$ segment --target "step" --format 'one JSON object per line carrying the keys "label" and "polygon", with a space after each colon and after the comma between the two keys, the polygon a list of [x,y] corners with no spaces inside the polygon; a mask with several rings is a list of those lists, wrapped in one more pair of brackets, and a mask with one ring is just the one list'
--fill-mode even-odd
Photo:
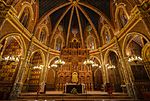
{"label": "step", "polygon": [[59,99],[57,100],[61,99],[65,100],[64,99],[66,100],[73,99],[79,99],[77,100],[82,99],[80,100],[84,99],[88,100],[86,99],[132,99],[132,98],[128,96],[128,95],[124,93],[116,94],[112,94],[112,96],[110,96],[107,94],[75,94],[77,95],[71,94],[39,94],[38,97],[36,93],[34,94],[27,93],[23,93],[17,98],[20,99]]}

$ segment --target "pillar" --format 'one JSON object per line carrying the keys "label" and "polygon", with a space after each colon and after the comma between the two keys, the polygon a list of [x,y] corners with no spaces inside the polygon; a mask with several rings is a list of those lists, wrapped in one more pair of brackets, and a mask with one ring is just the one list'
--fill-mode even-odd
{"label": "pillar", "polygon": [[45,86],[46,88],[45,84],[46,86],[46,78],[48,70],[49,64],[49,53],[47,53],[45,63],[45,65],[42,70],[40,81],[40,85],[41,87],[40,92],[43,93],[44,93],[44,89],[46,89]]}
{"label": "pillar", "polygon": [[99,49],[99,57],[100,55],[99,59],[100,57],[102,71],[103,77],[103,79],[104,87],[106,83],[109,83],[108,72],[106,67],[105,66],[102,52],[101,47]]}
{"label": "pillar", "polygon": [[17,99],[17,98],[21,92],[23,85],[23,79],[25,76],[25,74],[27,70],[26,66],[27,68],[29,58],[31,54],[32,48],[33,37],[34,38],[32,35],[31,40],[27,48],[26,54],[22,59],[21,57],[21,62],[19,68],[15,81],[11,92],[10,95],[9,99]]}
{"label": "pillar", "polygon": [[115,39],[116,47],[117,47],[120,58],[121,66],[122,64],[123,75],[124,79],[128,94],[131,96],[135,97],[136,99],[136,94],[134,88],[133,82],[131,76],[132,78],[132,75],[129,69],[129,67],[126,63],[126,61],[124,57],[123,56],[122,51],[119,44],[117,37],[115,35]]}

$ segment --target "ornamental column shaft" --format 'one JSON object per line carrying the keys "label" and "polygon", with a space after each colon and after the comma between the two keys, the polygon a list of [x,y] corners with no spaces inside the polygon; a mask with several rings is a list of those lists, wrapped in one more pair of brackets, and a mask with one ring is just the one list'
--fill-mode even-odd
{"label": "ornamental column shaft", "polygon": [[123,74],[124,79],[127,89],[129,95],[132,96],[136,97],[136,94],[133,86],[132,75],[128,68],[130,67],[127,65],[122,53],[122,51],[119,44],[117,37],[115,35],[115,41],[118,51],[120,57],[120,61],[122,66]]}

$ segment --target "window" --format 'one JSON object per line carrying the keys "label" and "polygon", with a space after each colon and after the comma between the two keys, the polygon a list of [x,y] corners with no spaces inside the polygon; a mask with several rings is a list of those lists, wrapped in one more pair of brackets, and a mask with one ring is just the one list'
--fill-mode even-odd
{"label": "window", "polygon": [[28,26],[29,20],[29,10],[27,9],[25,9],[21,16],[20,21],[25,28],[29,27]]}
{"label": "window", "polygon": [[39,40],[41,41],[39,42],[44,42],[46,35],[46,34],[45,30],[42,30],[40,36]]}
{"label": "window", "polygon": [[56,50],[60,51],[62,46],[62,41],[60,37],[59,36],[56,40]]}
{"label": "window", "polygon": [[87,45],[88,49],[92,50],[95,49],[95,41],[93,37],[91,36],[90,35],[87,41]]}
{"label": "window", "polygon": [[110,40],[110,36],[107,30],[105,30],[104,33],[105,39],[105,43],[108,43]]}
{"label": "window", "polygon": [[128,22],[127,17],[122,9],[120,9],[119,13],[119,17],[118,17],[121,29],[122,28],[123,28],[127,22],[127,20]]}

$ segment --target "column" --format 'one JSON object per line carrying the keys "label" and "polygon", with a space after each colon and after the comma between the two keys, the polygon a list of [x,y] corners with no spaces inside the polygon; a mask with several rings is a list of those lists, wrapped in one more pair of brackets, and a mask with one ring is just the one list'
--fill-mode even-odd
{"label": "column", "polygon": [[12,91],[11,91],[9,99],[17,99],[17,98],[21,92],[23,85],[23,79],[25,75],[25,73],[27,69],[26,67],[27,67],[29,60],[29,58],[31,54],[32,48],[31,50],[32,46],[32,42],[34,37],[32,35],[31,40],[28,46],[25,56],[24,55],[22,59],[21,57],[21,61],[19,69],[16,77],[17,77],[15,80],[15,82],[13,86]]}
{"label": "column", "polygon": [[131,71],[130,73],[128,68],[130,67],[126,64],[126,62],[123,57],[122,51],[119,44],[117,37],[115,37],[115,41],[118,51],[120,57],[120,61],[122,66],[123,72],[122,70],[123,74],[123,75],[127,89],[128,94],[131,96],[136,97],[135,91],[133,86],[133,82],[131,76]]}
{"label": "column", "polygon": [[46,59],[45,64],[42,70],[40,81],[40,85],[41,87],[40,92],[45,93],[46,87],[45,89],[46,85],[46,78],[48,70],[49,62],[49,58],[50,54],[48,52],[47,54],[49,55],[46,55]]}
{"label": "column", "polygon": [[100,55],[99,59],[100,57],[102,71],[103,73],[102,72],[103,76],[103,81],[104,85],[109,82],[108,73],[107,68],[105,66],[102,53],[101,48],[100,46],[99,51],[99,57]]}

